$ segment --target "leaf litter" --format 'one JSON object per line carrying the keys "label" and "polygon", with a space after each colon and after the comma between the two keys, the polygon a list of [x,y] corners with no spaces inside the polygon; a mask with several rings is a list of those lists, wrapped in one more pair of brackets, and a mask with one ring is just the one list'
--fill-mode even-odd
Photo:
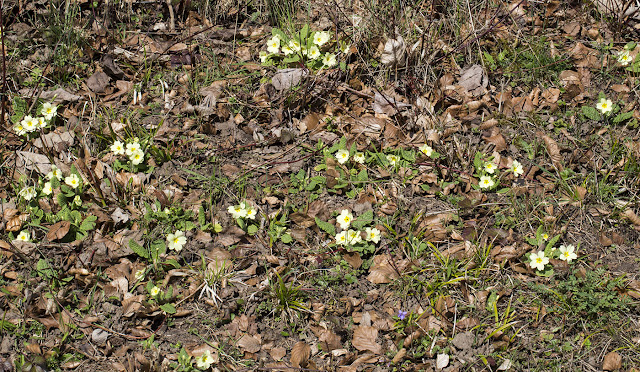
{"label": "leaf litter", "polygon": [[[0,354],[14,365],[36,364],[41,355],[67,369],[128,370],[187,370],[208,355],[217,370],[277,369],[354,370],[392,365],[405,369],[443,370],[466,369],[516,370],[590,367],[615,370],[640,360],[629,340],[640,340],[628,322],[617,330],[624,338],[593,331],[602,325],[566,322],[585,313],[547,294],[562,281],[579,287],[586,271],[607,267],[602,282],[588,288],[624,310],[626,319],[637,319],[637,273],[638,215],[635,197],[638,113],[631,94],[636,78],[615,66],[615,57],[597,49],[603,38],[628,42],[576,5],[513,3],[483,18],[501,20],[471,39],[483,56],[467,58],[478,51],[445,32],[431,44],[394,29],[378,40],[352,39],[344,70],[292,66],[282,69],[260,65],[258,51],[273,30],[249,19],[222,29],[200,15],[171,4],[170,22],[145,22],[154,33],[132,32],[101,56],[108,30],[96,25],[87,41],[94,44],[75,85],[51,84],[61,66],[42,66],[45,83],[18,90],[18,95],[33,104],[35,97],[60,105],[55,127],[27,140],[8,130],[3,148],[1,241],[5,332],[12,336],[0,346]],[[22,189],[33,186],[41,192],[54,163],[66,175],[76,172],[84,189],[74,207],[71,188],[56,190],[53,198],[28,199]],[[540,250],[550,254],[561,245],[577,244],[580,260],[571,264],[554,255],[547,272],[534,271],[527,256]],[[144,167],[134,167],[108,150],[114,139],[147,141]],[[552,46],[549,53],[568,56],[543,61],[516,43],[521,32],[534,37],[545,34]],[[359,216],[371,211],[371,221],[359,221],[351,244],[335,244],[342,209]],[[613,98],[628,117],[584,117],[602,91]],[[252,206],[259,219],[231,218],[226,208],[236,205]],[[494,189],[480,187],[490,162],[501,172]],[[38,56],[21,55],[19,63],[9,61],[10,69],[42,63]],[[312,29],[322,29],[324,7],[314,4]],[[364,240],[365,228],[383,231],[380,245]],[[174,250],[166,234],[185,233],[185,246]],[[418,16],[414,25],[427,40],[435,36]],[[366,61],[378,61],[390,75],[382,79]],[[549,71],[543,84],[527,80],[540,71]],[[352,161],[340,164],[335,151],[347,150]],[[446,10],[432,3],[431,13],[446,18]],[[20,26],[8,25],[10,39],[18,36]],[[59,351],[76,358],[72,361],[55,360]],[[554,27],[542,28],[542,16],[553,20]],[[463,24],[459,33],[472,35],[471,25]],[[603,68],[609,69],[612,82],[599,75]],[[517,162],[522,163],[521,177],[511,170]],[[26,229],[31,239],[16,238]],[[362,152],[364,164],[352,159]],[[602,318],[613,314],[603,306]],[[437,155],[421,150],[427,144]],[[90,12],[78,4],[82,17]],[[154,74],[141,79],[146,68]]]}

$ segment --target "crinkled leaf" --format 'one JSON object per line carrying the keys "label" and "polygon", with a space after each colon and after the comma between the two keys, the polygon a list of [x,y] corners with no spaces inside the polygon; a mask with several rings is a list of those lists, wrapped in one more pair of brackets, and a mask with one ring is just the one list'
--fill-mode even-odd
{"label": "crinkled leaf", "polygon": [[176,313],[176,309],[175,308],[172,304],[169,303],[158,306],[163,310],[163,311],[169,314],[174,314]]}
{"label": "crinkled leaf", "polygon": [[291,235],[287,233],[283,235],[282,234],[281,238],[280,238],[283,243],[288,244],[292,242],[293,240]]}
{"label": "crinkled leaf", "polygon": [[633,112],[627,112],[625,113],[621,113],[614,117],[613,122],[614,124],[618,124],[623,122],[633,117]]}
{"label": "crinkled leaf", "polygon": [[327,233],[332,236],[335,236],[336,232],[335,231],[335,226],[327,222],[321,220],[317,217],[315,217],[315,220],[316,224],[319,228]]}
{"label": "crinkled leaf", "polygon": [[129,246],[132,250],[135,253],[139,256],[143,258],[148,259],[149,257],[149,251],[134,241],[134,239],[130,239],[129,242]]}
{"label": "crinkled leaf", "polygon": [[584,116],[590,119],[595,121],[599,121],[601,117],[599,112],[596,108],[589,106],[582,106],[582,112]]}
{"label": "crinkled leaf", "polygon": [[360,230],[371,223],[372,222],[374,217],[373,212],[372,210],[368,210],[362,214],[356,219],[352,222],[352,226],[356,229]]}

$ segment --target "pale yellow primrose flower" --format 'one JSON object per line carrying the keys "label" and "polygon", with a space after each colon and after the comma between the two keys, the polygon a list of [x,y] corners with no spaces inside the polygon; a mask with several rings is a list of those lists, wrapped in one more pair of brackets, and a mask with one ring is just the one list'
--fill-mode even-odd
{"label": "pale yellow primrose flower", "polygon": [[257,213],[256,209],[251,206],[246,206],[245,208],[246,214],[246,218],[251,219],[255,219]]}
{"label": "pale yellow primrose flower", "polygon": [[279,53],[280,45],[280,38],[276,36],[273,36],[272,38],[267,41],[267,51],[270,53],[275,54]]}
{"label": "pale yellow primrose flower", "polygon": [[46,182],[43,186],[42,193],[46,195],[51,195],[53,191],[53,189],[51,183],[52,182]]}
{"label": "pale yellow primrose flower", "polygon": [[387,155],[386,157],[389,162],[391,166],[395,166],[397,162],[400,159],[395,155]]}
{"label": "pale yellow primrose flower", "polygon": [[364,153],[360,152],[356,152],[358,153],[355,153],[352,159],[355,163],[364,164],[365,160],[365,156]]}
{"label": "pale yellow primrose flower", "polygon": [[16,123],[13,127],[13,130],[19,135],[23,135],[27,133],[27,132],[22,124],[22,122],[18,122],[20,123]]}
{"label": "pale yellow primrose flower", "polygon": [[545,234],[542,234],[542,239],[546,241],[549,239],[549,235],[547,233],[543,233]]}
{"label": "pale yellow primrose flower", "polygon": [[156,286],[154,286],[150,291],[150,295],[153,297],[155,297],[159,295],[160,293],[160,289]]}
{"label": "pale yellow primrose flower", "polygon": [[65,184],[75,189],[80,185],[80,181],[79,177],[75,174],[71,174],[71,175],[65,178]]}
{"label": "pale yellow primrose flower", "polygon": [[632,62],[633,61],[633,57],[630,54],[629,50],[622,50],[618,55],[617,60],[622,66],[626,66]]}
{"label": "pale yellow primrose flower", "polygon": [[116,155],[123,155],[125,154],[125,150],[124,145],[121,141],[117,140],[111,145],[110,150],[112,152]]}
{"label": "pale yellow primrose flower", "polygon": [[424,154],[430,158],[433,152],[433,149],[429,146],[427,144],[423,144],[423,145],[419,147],[419,151],[420,151]]}
{"label": "pale yellow primrose flower", "polygon": [[30,187],[26,187],[21,190],[18,195],[28,201],[36,197],[36,192],[34,187],[28,186]]}
{"label": "pale yellow primrose flower", "polygon": [[321,53],[318,47],[314,45],[308,50],[307,54],[310,59],[314,60],[320,57],[321,55]]}
{"label": "pale yellow primrose flower", "polygon": [[535,269],[539,271],[543,271],[545,266],[545,265],[549,263],[549,258],[544,256],[544,251],[540,251],[536,253],[532,253],[530,256],[530,264],[529,262],[530,267]]}
{"label": "pale yellow primrose flower", "polygon": [[572,245],[562,245],[559,247],[560,255],[560,259],[565,261],[569,264],[572,260],[577,259],[577,255],[575,252],[575,247]]}
{"label": "pale yellow primrose flower", "polygon": [[63,174],[62,176],[62,171],[54,165],[51,166],[51,171],[47,174],[47,178],[50,180],[54,178],[54,177],[58,179],[58,180],[62,180]]}
{"label": "pale yellow primrose flower", "polygon": [[237,219],[238,218],[245,217],[247,216],[247,212],[242,206],[238,205],[239,206],[230,206],[228,207],[228,211],[232,216],[232,217]]}
{"label": "pale yellow primrose flower", "polygon": [[323,65],[330,68],[331,67],[335,66],[337,63],[335,54],[329,53],[327,53],[323,58]]}
{"label": "pale yellow primrose flower", "polygon": [[28,115],[26,116],[25,116],[21,123],[25,131],[30,132],[35,131],[38,127],[38,121],[32,117]]}
{"label": "pale yellow primrose flower", "polygon": [[179,230],[176,231],[176,232],[172,234],[168,234],[167,237],[168,245],[169,249],[179,252],[183,249],[183,247],[186,243],[187,240],[185,236],[183,231]]}
{"label": "pale yellow primrose flower", "polygon": [[516,160],[514,160],[511,165],[510,169],[514,174],[515,177],[517,177],[523,174],[523,167],[521,163]]}
{"label": "pale yellow primrose flower", "polygon": [[197,368],[201,369],[202,370],[206,370],[210,368],[211,364],[215,363],[214,362],[214,359],[211,354],[209,350],[205,350],[205,352],[200,356],[195,358]]}
{"label": "pale yellow primrose flower", "polygon": [[313,41],[315,45],[321,46],[328,42],[330,39],[330,33],[328,32],[315,32]]}
{"label": "pale yellow primrose flower", "polygon": [[495,184],[495,183],[491,177],[487,176],[481,176],[480,178],[480,182],[479,184],[480,188],[490,188],[494,186]]}
{"label": "pale yellow primrose flower", "polygon": [[282,46],[282,52],[286,55],[290,55],[294,53],[294,52],[291,47],[290,47],[286,45]]}
{"label": "pale yellow primrose flower", "polygon": [[603,114],[607,114],[613,110],[613,104],[611,100],[605,98],[601,98],[596,105],[596,108]]}
{"label": "pale yellow primrose flower", "polygon": [[134,152],[141,151],[141,145],[139,144],[140,143],[136,141],[132,143],[128,143],[126,146],[126,150],[125,152],[127,156],[131,156]]}
{"label": "pale yellow primrose flower", "polygon": [[41,110],[41,114],[44,116],[46,120],[51,120],[57,113],[57,109],[58,107],[48,102],[47,102],[45,103],[44,103]]}
{"label": "pale yellow primrose flower", "polygon": [[380,240],[381,236],[381,231],[376,228],[372,228],[368,227],[365,229],[366,235],[366,240],[377,244]]}
{"label": "pale yellow primrose flower", "polygon": [[494,163],[490,162],[487,162],[485,165],[485,171],[490,174],[494,174],[497,168],[497,167]]}
{"label": "pale yellow primrose flower", "polygon": [[268,53],[264,51],[260,51],[262,52],[259,52],[259,57],[262,64],[264,64],[266,62],[268,55]]}
{"label": "pale yellow primrose flower", "polygon": [[132,153],[129,157],[130,161],[131,159],[132,164],[137,165],[141,163],[144,159],[145,154],[140,150],[141,151],[136,151]]}
{"label": "pale yellow primrose flower", "polygon": [[346,230],[349,228],[350,224],[353,219],[353,216],[348,210],[344,209],[346,210],[342,210],[340,215],[336,219],[342,230]]}
{"label": "pale yellow primrose flower", "polygon": [[337,158],[338,163],[342,164],[346,163],[349,159],[349,151],[348,151],[344,149],[337,151],[335,154],[336,160]]}
{"label": "pale yellow primrose flower", "polygon": [[134,278],[136,281],[140,281],[140,280],[144,279],[145,273],[145,269],[141,269],[137,270],[134,276]]}
{"label": "pale yellow primrose flower", "polygon": [[24,230],[20,232],[16,238],[16,240],[24,241],[25,242],[29,242],[30,240],[30,233],[26,230]]}
{"label": "pale yellow primrose flower", "polygon": [[361,236],[359,231],[357,231],[349,229],[347,233],[347,239],[349,243],[353,245],[361,242],[362,240]]}
{"label": "pale yellow primrose flower", "polygon": [[347,243],[347,231],[343,231],[335,235],[336,243],[336,244],[341,245],[346,245]]}
{"label": "pale yellow primrose flower", "polygon": [[301,50],[301,46],[299,42],[295,40],[290,40],[288,45],[294,52],[298,52]]}
{"label": "pale yellow primrose flower", "polygon": [[39,128],[45,128],[47,125],[47,121],[45,117],[38,117],[37,119],[36,117],[37,123]]}

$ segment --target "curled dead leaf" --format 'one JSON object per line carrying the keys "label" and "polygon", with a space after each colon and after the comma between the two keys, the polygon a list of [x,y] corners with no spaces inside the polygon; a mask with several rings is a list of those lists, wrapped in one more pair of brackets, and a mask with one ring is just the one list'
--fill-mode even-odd
{"label": "curled dead leaf", "polygon": [[558,171],[562,171],[563,167],[561,162],[562,158],[561,156],[559,147],[556,141],[542,132],[538,131],[536,134],[542,138],[546,146],[547,151],[551,159],[553,165],[556,167]]}
{"label": "curled dead leaf", "polygon": [[633,210],[629,209],[627,209],[621,214],[625,217],[637,227],[640,226],[640,217],[636,215],[636,214]]}
{"label": "curled dead leaf", "polygon": [[23,222],[24,224],[27,220],[29,216],[28,214],[21,214],[17,216],[14,216],[8,219],[5,229],[7,231],[11,231],[13,232],[18,231],[22,228]]}

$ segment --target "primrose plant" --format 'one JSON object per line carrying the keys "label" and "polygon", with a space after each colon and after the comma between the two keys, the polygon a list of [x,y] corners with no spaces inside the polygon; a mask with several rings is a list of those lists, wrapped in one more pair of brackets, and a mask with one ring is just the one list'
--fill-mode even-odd
{"label": "primrose plant", "polygon": [[321,220],[316,217],[315,221],[318,227],[333,237],[335,241],[335,246],[340,246],[351,252],[360,252],[366,254],[371,254],[375,252],[376,246],[381,241],[381,231],[374,226],[370,226],[374,224],[374,218],[373,211],[369,210],[361,214],[358,218],[354,218],[353,213],[346,209],[342,209],[336,218],[336,222],[341,230],[337,233],[335,225]]}
{"label": "primrose plant", "polygon": [[555,246],[560,239],[560,235],[556,235],[551,237],[546,233],[541,225],[536,232],[535,238],[527,238],[528,243],[537,247],[536,250],[529,253],[524,256],[531,268],[534,269],[536,274],[542,276],[551,276],[553,273],[553,267],[549,265],[551,259],[556,259],[564,261],[568,264],[577,259],[577,249],[574,245],[568,244],[563,244],[556,248]]}
{"label": "primrose plant", "polygon": [[128,167],[125,165],[117,158],[114,164],[114,168],[117,170],[122,169],[126,169],[130,171],[135,171],[143,164],[145,157],[145,153],[142,145],[138,137],[135,137],[128,140],[124,143],[119,140],[114,141],[110,147],[110,151],[116,156],[119,157],[126,156],[127,159],[130,165]]}
{"label": "primrose plant", "polygon": [[583,115],[587,118],[596,121],[604,121],[605,123],[620,124],[626,122],[632,126],[637,126],[637,119],[633,118],[633,110],[625,111],[619,105],[608,98],[606,96],[603,92],[600,92],[595,107],[586,105],[581,108]]}
{"label": "primrose plant", "polygon": [[[331,31],[311,31],[307,23],[297,32],[292,34],[288,34],[277,28],[272,29],[272,37],[267,41],[266,51],[260,52],[260,59],[262,64],[267,66],[271,65],[279,68],[303,66],[311,70],[317,70],[331,68],[337,65],[339,56],[346,56],[350,50],[350,45],[343,41],[336,41],[332,39]],[[345,68],[344,62],[342,62],[340,67]]]}
{"label": "primrose plant", "polygon": [[254,222],[256,218],[257,214],[257,210],[252,205],[245,201],[243,201],[237,205],[229,206],[227,210],[232,216],[236,221],[240,228],[244,230],[248,233],[252,235],[258,231],[258,227]]}
{"label": "primrose plant", "polygon": [[[490,191],[496,188],[500,183],[500,179],[504,174],[500,175],[500,170],[493,157],[485,157],[482,153],[477,152],[474,159],[474,167],[476,171],[475,175],[479,180],[478,186],[473,185],[474,188],[486,191]],[[513,173],[514,177],[518,177],[524,173],[522,164],[518,160],[513,160],[507,171],[508,172]],[[502,189],[497,192],[506,192],[508,189]]]}
{"label": "primrose plant", "polygon": [[32,133],[38,132],[50,126],[57,116],[57,106],[49,102],[41,103],[36,110],[36,116],[29,115],[27,112],[28,108],[25,100],[17,96],[13,101],[13,105],[14,115],[12,115],[11,120],[14,123],[13,130],[16,134],[23,136],[32,137]]}

